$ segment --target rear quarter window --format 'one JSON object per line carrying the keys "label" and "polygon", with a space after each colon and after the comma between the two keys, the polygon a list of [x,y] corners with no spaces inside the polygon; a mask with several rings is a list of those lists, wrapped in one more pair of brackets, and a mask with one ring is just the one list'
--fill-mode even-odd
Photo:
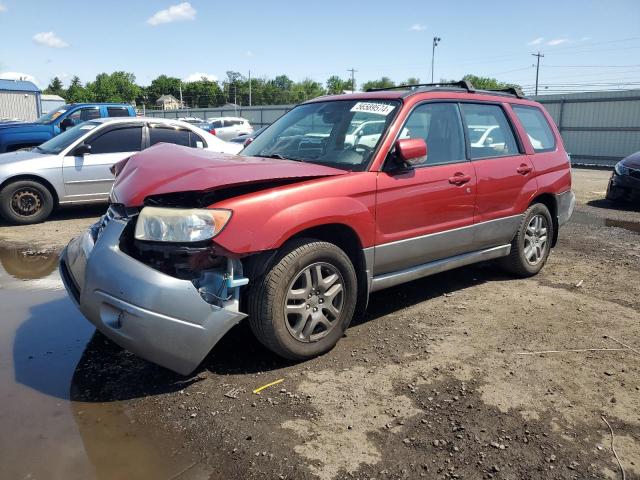
{"label": "rear quarter window", "polygon": [[556,147],[556,139],[545,116],[539,108],[527,106],[512,105],[513,109],[525,130],[534,150],[537,152],[554,151]]}

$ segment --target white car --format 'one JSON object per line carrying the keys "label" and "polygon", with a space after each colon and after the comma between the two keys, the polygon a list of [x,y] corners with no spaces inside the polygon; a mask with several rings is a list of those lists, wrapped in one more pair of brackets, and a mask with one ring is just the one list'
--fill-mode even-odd
{"label": "white car", "polygon": [[200,118],[196,117],[182,117],[178,118],[179,121],[183,121],[189,123],[193,125],[198,125],[202,123],[204,121]]}
{"label": "white car", "polygon": [[188,123],[170,119],[135,117],[96,118],[69,129],[32,150],[0,154],[0,215],[7,221],[17,224],[27,224],[40,222],[46,219],[55,207],[59,205],[107,201],[114,179],[111,167],[116,163],[154,144],[164,142],[223,153],[236,154],[243,148],[242,144],[228,143]]}
{"label": "white car", "polygon": [[219,138],[226,141],[241,135],[247,135],[253,133],[254,129],[246,119],[239,117],[215,117],[213,118],[209,118],[199,126],[201,128],[209,132]]}
{"label": "white car", "polygon": [[363,145],[370,148],[374,148],[377,143],[380,136],[384,130],[386,121],[382,120],[372,120],[363,122],[355,127],[353,131],[345,136],[345,144],[353,146],[356,145]]}

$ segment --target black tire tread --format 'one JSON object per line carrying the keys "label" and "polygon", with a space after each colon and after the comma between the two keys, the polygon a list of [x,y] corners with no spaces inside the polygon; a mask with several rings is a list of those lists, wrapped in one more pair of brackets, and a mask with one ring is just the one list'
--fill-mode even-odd
{"label": "black tire tread", "polygon": [[[261,278],[256,280],[254,286],[247,295],[247,306],[250,326],[256,337],[264,346],[278,355],[290,360],[302,360],[310,357],[294,354],[284,347],[278,340],[270,324],[269,313],[273,311],[275,293],[280,287],[289,267],[301,257],[320,249],[331,249],[344,256],[346,261],[351,264],[349,257],[338,247],[331,243],[308,238],[300,238],[293,241],[283,249],[282,253],[276,257],[270,270]],[[353,312],[349,312],[349,316],[353,316]],[[355,310],[355,303],[351,308]]]}
{"label": "black tire tread", "polygon": [[[7,221],[15,225],[25,225],[39,223],[47,219],[55,207],[55,198],[53,193],[46,185],[36,180],[23,179],[16,180],[5,185],[0,192],[0,216]],[[44,195],[44,204],[42,210],[36,215],[32,217],[20,217],[14,213],[9,205],[11,192],[19,185],[31,186],[41,189]]]}

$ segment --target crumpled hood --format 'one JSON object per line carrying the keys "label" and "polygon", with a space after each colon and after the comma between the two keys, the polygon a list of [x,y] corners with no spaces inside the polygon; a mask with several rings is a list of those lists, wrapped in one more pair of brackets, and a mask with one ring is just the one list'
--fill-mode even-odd
{"label": "crumpled hood", "polygon": [[640,169],[640,152],[637,152],[625,158],[621,161],[623,165],[629,168],[638,169]]}
{"label": "crumpled hood", "polygon": [[346,174],[346,171],[316,164],[293,161],[225,154],[168,144],[159,144],[131,157],[120,171],[113,187],[114,200],[129,207],[141,206],[145,198],[151,195],[196,191],[210,191],[232,186],[262,182],[268,180],[299,179],[301,180]]}

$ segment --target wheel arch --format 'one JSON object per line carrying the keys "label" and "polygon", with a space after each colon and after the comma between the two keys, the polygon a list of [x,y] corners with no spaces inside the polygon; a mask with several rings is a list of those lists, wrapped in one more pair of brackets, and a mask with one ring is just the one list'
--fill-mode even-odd
{"label": "wheel arch", "polygon": [[558,239],[558,233],[559,227],[557,213],[558,215],[558,211],[557,200],[555,195],[547,192],[548,193],[542,193],[538,195],[531,201],[530,206],[537,203],[540,203],[546,206],[550,213],[552,218],[553,226],[553,235],[551,247],[555,247]]}
{"label": "wheel arch", "polygon": [[59,199],[58,194],[55,188],[51,182],[43,177],[33,174],[20,174],[8,178],[3,181],[0,185],[0,192],[8,185],[17,181],[25,180],[38,182],[44,185],[48,189],[52,196],[54,200],[54,208],[59,205]]}

